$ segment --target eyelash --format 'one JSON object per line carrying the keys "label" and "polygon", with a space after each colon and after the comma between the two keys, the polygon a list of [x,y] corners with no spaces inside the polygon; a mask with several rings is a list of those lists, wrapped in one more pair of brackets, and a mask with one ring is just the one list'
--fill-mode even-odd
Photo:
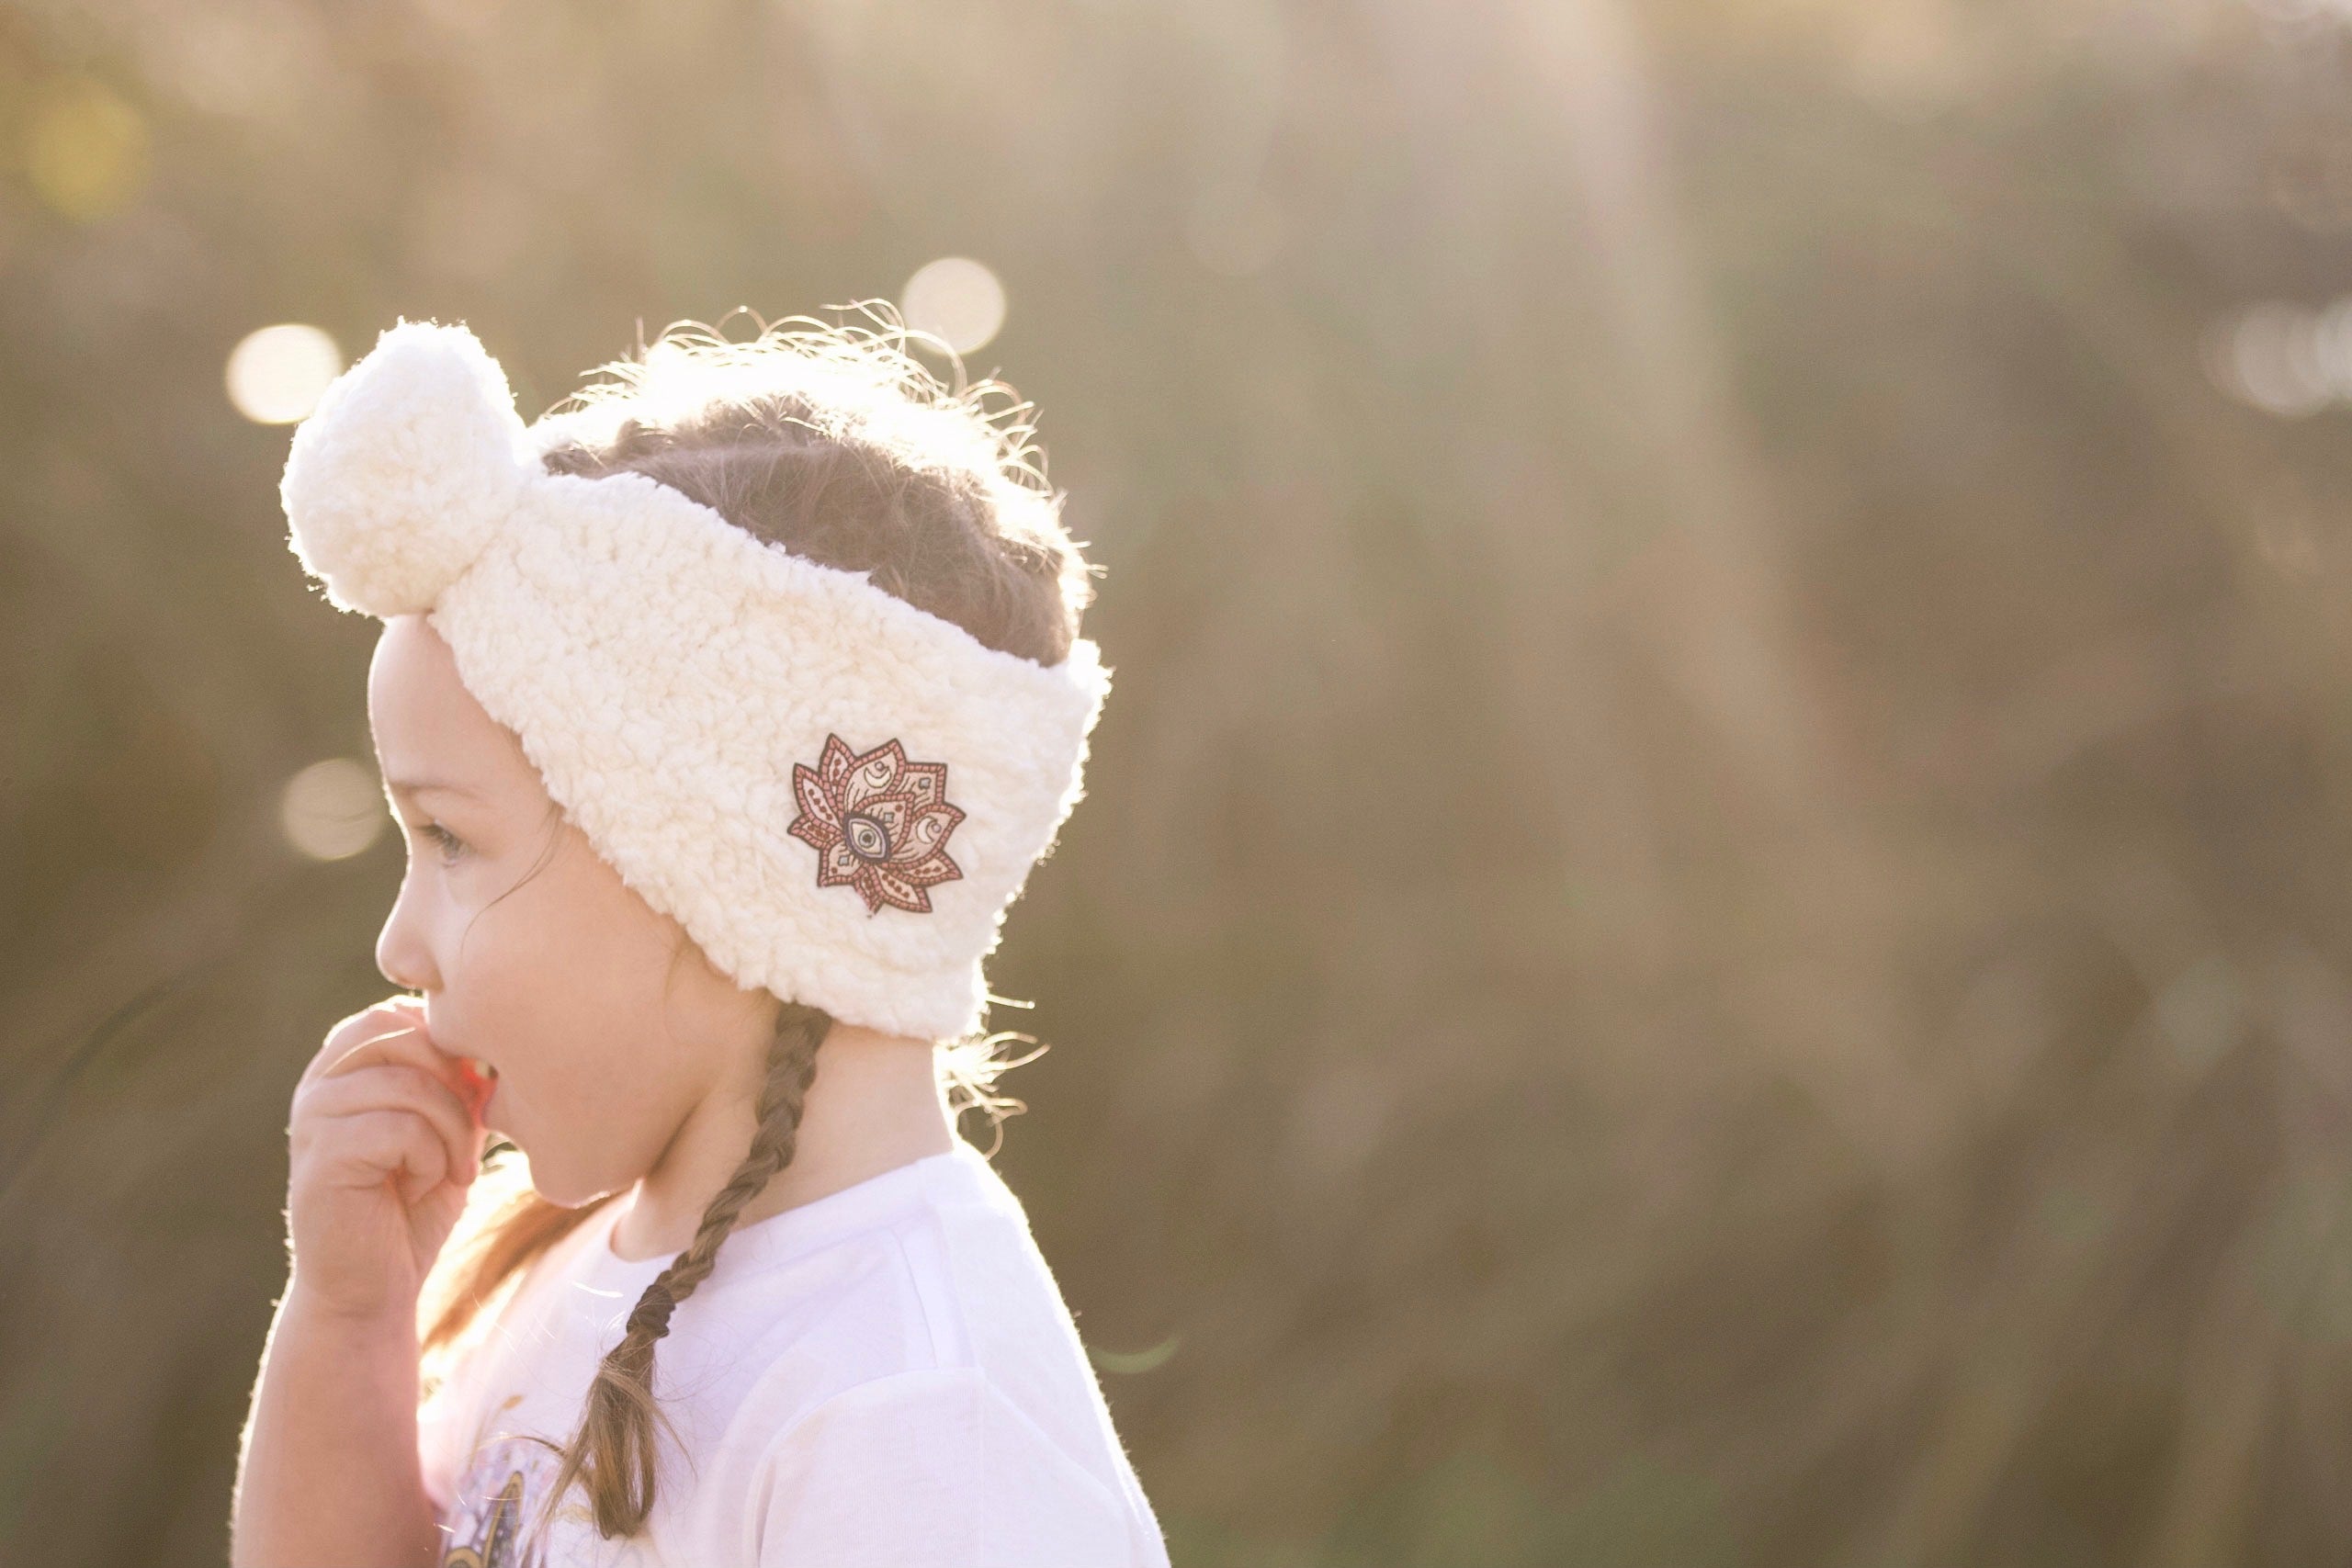
{"label": "eyelash", "polygon": [[447,863],[463,853],[467,847],[465,842],[438,823],[429,821],[417,829],[420,835],[431,840],[440,848],[444,863]]}

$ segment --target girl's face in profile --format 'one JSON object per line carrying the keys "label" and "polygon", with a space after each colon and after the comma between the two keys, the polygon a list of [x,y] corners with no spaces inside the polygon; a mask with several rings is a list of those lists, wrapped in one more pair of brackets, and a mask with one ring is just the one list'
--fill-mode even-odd
{"label": "girl's face in profile", "polygon": [[572,1206],[628,1186],[654,1167],[687,1116],[730,1072],[729,1055],[767,1030],[758,999],[712,969],[678,927],[628,887],[555,806],[514,733],[493,720],[460,682],[449,648],[420,615],[389,620],[370,667],[368,702],[377,758],[409,850],[406,874],[376,948],[379,966],[390,981],[422,994],[430,1039],[441,1050],[486,1062],[497,1077],[483,1120],[528,1156],[534,1188],[551,1201]]}

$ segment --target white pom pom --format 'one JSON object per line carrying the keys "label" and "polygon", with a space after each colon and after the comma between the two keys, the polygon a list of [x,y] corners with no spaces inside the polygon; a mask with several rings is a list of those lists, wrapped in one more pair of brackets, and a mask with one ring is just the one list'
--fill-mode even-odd
{"label": "white pom pom", "polygon": [[382,333],[376,346],[329,387],[314,412],[295,430],[280,489],[293,549],[335,606],[384,617],[430,610],[445,589],[473,563],[516,506],[525,484],[540,472],[502,367],[467,327],[403,321]]}

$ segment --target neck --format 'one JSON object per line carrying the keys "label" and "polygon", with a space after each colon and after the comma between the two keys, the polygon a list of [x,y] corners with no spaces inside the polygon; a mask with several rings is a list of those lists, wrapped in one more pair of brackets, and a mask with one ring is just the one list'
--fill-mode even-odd
{"label": "neck", "polygon": [[[749,1224],[954,1146],[955,1128],[931,1043],[836,1023],[820,1048],[790,1161],[742,1210],[736,1224]],[[673,1254],[691,1244],[706,1209],[742,1164],[756,1127],[756,1088],[732,1084],[715,1090],[692,1111],[655,1168],[639,1181],[616,1224],[610,1247],[618,1257],[634,1261]]]}

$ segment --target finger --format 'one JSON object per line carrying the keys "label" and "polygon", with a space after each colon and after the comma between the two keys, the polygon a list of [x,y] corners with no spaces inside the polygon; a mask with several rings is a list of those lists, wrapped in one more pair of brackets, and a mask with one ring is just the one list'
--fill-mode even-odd
{"label": "finger", "polygon": [[375,1060],[298,1089],[293,1103],[296,1117],[318,1115],[322,1106],[330,1113],[345,1113],[374,1104],[412,1104],[420,1110],[450,1113],[460,1128],[470,1125],[469,1106],[465,1094],[444,1077],[411,1062]]}
{"label": "finger", "polygon": [[463,1059],[435,1045],[419,1020],[410,1026],[392,1028],[361,1037],[328,1064],[320,1074],[322,1078],[339,1076],[379,1062],[403,1063],[428,1072],[447,1084],[462,1101],[470,1103],[477,1098],[481,1081],[465,1067]]}
{"label": "finger", "polygon": [[380,1109],[404,1110],[424,1117],[447,1148],[451,1170],[467,1173],[460,1179],[469,1182],[480,1168],[486,1133],[471,1105],[462,1102],[441,1079],[405,1064],[380,1064],[317,1085],[304,1100],[305,1115],[314,1120]]}
{"label": "finger", "polygon": [[423,1004],[405,998],[395,998],[344,1018],[329,1030],[302,1076],[305,1080],[322,1076],[349,1055],[353,1050],[375,1039],[400,1035],[424,1030]]}
{"label": "finger", "polygon": [[371,1057],[409,1048],[430,1038],[422,1021],[380,1012],[368,1021],[368,1026],[355,1028],[341,1038],[332,1038],[321,1054],[318,1077],[328,1077],[365,1064]]}
{"label": "finger", "polygon": [[308,1142],[320,1136],[320,1122],[380,1110],[398,1110],[424,1117],[447,1147],[449,1168],[467,1182],[480,1170],[483,1132],[477,1115],[440,1078],[406,1064],[376,1064],[363,1070],[338,1076],[300,1092],[288,1134]]}
{"label": "finger", "polygon": [[418,1117],[401,1111],[380,1110],[357,1112],[345,1119],[338,1145],[340,1157],[333,1168],[340,1185],[372,1188],[390,1179],[401,1179],[403,1200],[413,1201],[412,1191],[428,1191],[448,1175],[445,1147]]}

